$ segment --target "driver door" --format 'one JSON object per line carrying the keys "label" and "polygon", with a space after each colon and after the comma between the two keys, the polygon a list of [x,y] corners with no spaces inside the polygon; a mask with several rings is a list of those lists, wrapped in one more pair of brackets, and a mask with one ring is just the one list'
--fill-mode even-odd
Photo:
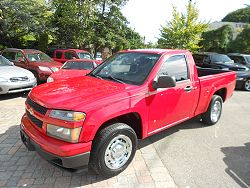
{"label": "driver door", "polygon": [[192,83],[189,76],[189,73],[185,55],[175,55],[168,58],[163,64],[157,75],[166,75],[170,76],[175,77],[176,81],[176,86],[172,88],[168,88],[158,89],[149,93],[149,95],[146,99],[149,107],[149,128],[148,133],[149,135],[171,126],[180,122],[184,121],[190,117],[191,117],[195,109],[195,105],[193,101],[194,97],[194,91],[192,88]]}

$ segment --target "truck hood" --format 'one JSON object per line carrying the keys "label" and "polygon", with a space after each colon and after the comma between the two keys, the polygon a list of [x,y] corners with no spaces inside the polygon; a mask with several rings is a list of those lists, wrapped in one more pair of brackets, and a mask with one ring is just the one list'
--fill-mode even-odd
{"label": "truck hood", "polygon": [[58,70],[60,71],[51,74],[50,77],[51,77],[55,80],[54,81],[61,79],[66,79],[76,77],[84,76],[90,72],[90,70],[73,70],[63,69]]}
{"label": "truck hood", "polygon": [[128,92],[125,91],[131,87],[137,87],[129,85],[118,83],[112,81],[104,80],[88,76],[72,78],[65,80],[61,80],[53,82],[40,85],[32,89],[30,96],[31,99],[41,105],[51,109],[79,110],[80,111],[84,110],[98,106],[102,106],[111,103],[116,100],[120,100],[129,96]]}

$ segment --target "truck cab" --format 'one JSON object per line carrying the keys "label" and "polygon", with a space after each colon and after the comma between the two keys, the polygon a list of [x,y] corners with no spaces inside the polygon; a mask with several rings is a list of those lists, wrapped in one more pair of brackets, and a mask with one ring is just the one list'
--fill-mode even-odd
{"label": "truck cab", "polygon": [[61,62],[59,63],[64,63],[69,60],[74,59],[88,59],[92,60],[94,59],[92,55],[87,51],[78,49],[59,49],[54,51],[53,59],[56,61]]}

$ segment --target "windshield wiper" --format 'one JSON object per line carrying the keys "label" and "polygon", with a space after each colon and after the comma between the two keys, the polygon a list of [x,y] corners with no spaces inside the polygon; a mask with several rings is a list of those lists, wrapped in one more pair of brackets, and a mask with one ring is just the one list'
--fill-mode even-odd
{"label": "windshield wiper", "polygon": [[120,83],[124,84],[126,83],[121,80],[112,76],[113,75],[109,75],[107,76],[102,76],[103,79],[108,79],[113,80]]}

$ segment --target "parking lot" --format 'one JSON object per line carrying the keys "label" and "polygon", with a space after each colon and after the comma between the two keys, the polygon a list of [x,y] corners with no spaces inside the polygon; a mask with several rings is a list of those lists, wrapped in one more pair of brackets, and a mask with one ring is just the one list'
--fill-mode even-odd
{"label": "parking lot", "polygon": [[47,162],[34,152],[29,152],[20,141],[19,134],[19,127],[20,119],[24,111],[24,102],[27,94],[16,94],[0,96],[0,187],[15,187],[19,186],[28,187],[133,187],[235,187],[250,187],[250,97],[249,92],[236,91],[231,99],[225,103],[221,119],[219,123],[214,126],[205,127],[199,122],[199,118],[196,118],[155,135],[145,140],[140,141],[140,145],[133,162],[124,172],[117,176],[109,179],[105,179],[86,169],[77,171],[67,171],[57,167]]}

